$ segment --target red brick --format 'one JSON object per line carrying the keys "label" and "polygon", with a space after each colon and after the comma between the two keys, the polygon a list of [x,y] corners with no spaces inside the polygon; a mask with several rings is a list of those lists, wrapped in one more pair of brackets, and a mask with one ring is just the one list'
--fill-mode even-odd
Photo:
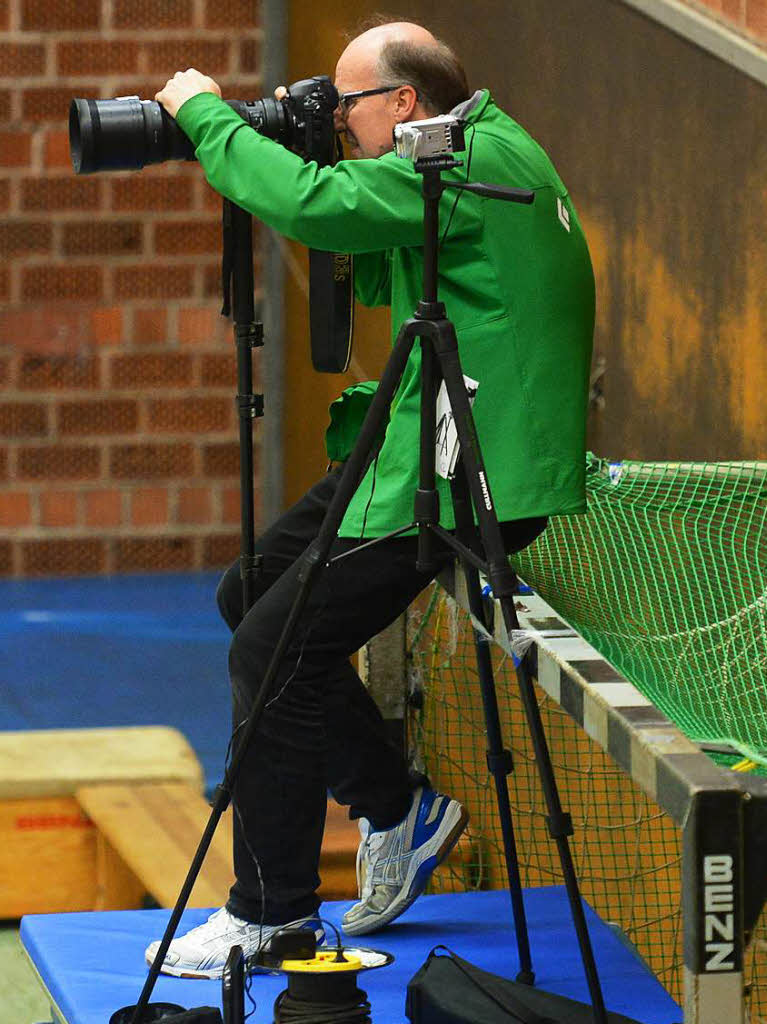
{"label": "red brick", "polygon": [[136,444],[132,445],[116,445],[110,453],[110,474],[115,479],[159,479],[175,477],[187,477],[192,474],[194,466],[194,453],[191,445],[169,444]]}
{"label": "red brick", "polygon": [[75,3],[70,0],[22,0],[21,9],[21,28],[25,30],[40,30],[47,31],[56,30],[73,31],[79,29],[96,29],[100,27],[101,0],[79,0]]}
{"label": "red brick", "polygon": [[[24,89],[22,93],[22,120],[58,122],[62,125],[67,122],[70,104],[73,97],[73,86],[56,87],[47,86]],[[76,93],[89,97],[97,96],[99,92],[99,86],[91,82],[90,84],[78,84]]]}
{"label": "red brick", "polygon": [[237,560],[240,552],[240,536],[238,532],[227,534],[218,534],[205,537],[203,548],[203,560],[202,569],[214,569],[229,566]]}
{"label": "red brick", "polygon": [[0,166],[13,167],[28,166],[31,158],[31,134],[27,132],[9,131],[0,131]]}
{"label": "red brick", "polygon": [[0,267],[0,299],[3,301],[8,301],[10,297],[10,269],[7,267]]}
{"label": "red brick", "polygon": [[240,71],[247,73],[259,73],[261,70],[261,44],[260,40],[254,39],[244,39],[240,41]]}
{"label": "red brick", "polygon": [[0,30],[5,31],[9,30],[9,0],[0,0]]}
{"label": "red brick", "polygon": [[87,342],[81,311],[66,311],[53,307],[30,309],[17,308],[6,311],[0,311],[0,345],[9,345],[19,350],[53,353],[69,352],[74,354],[82,350],[83,344]]}
{"label": "red brick", "polygon": [[762,40],[767,41],[767,5],[765,5],[764,0],[746,0],[745,19],[745,25],[748,30]]}
{"label": "red brick", "polygon": [[98,345],[118,344],[122,339],[123,310],[119,308],[97,308],[92,311],[89,318],[90,328],[89,339]]}
{"label": "red brick", "polygon": [[202,267],[203,275],[203,294],[207,299],[221,296],[221,270],[219,265],[212,263]]}
{"label": "red brick", "polygon": [[192,357],[184,353],[142,353],[114,356],[111,366],[112,387],[116,389],[130,389],[188,387],[192,382]]}
{"label": "red brick", "polygon": [[0,403],[0,436],[8,438],[42,437],[48,433],[46,406],[41,403]]}
{"label": "red brick", "polygon": [[101,181],[93,178],[88,179],[71,175],[66,177],[26,179],[21,182],[21,208],[26,211],[95,210],[100,207],[102,194]]}
{"label": "red brick", "polygon": [[196,396],[185,399],[167,399],[149,402],[149,426],[152,431],[195,434],[229,430],[232,424],[232,400],[215,397],[200,397]]}
{"label": "red brick", "polygon": [[41,44],[0,42],[0,65],[3,77],[19,76],[32,77],[44,74],[45,70],[45,48]]}
{"label": "red brick", "polygon": [[167,319],[166,309],[157,307],[145,309],[133,309],[133,325],[132,342],[137,345],[162,343],[166,341],[168,336]]}
{"label": "red brick", "polygon": [[10,541],[0,541],[0,575],[7,577],[13,575],[13,547]]}
{"label": "red brick", "polygon": [[38,541],[27,541],[22,544],[22,576],[64,576],[103,573],[106,567],[106,542],[102,539],[94,539],[82,538]]}
{"label": "red brick", "polygon": [[746,0],[721,0],[721,9],[723,14],[741,27],[744,23],[745,8]]}
{"label": "red brick", "polygon": [[231,524],[240,523],[241,519],[241,492],[239,487],[235,488],[228,487],[221,490],[221,514],[222,522],[226,524]]}
{"label": "red brick", "polygon": [[52,241],[52,225],[48,222],[33,222],[17,220],[0,221],[0,256],[13,257],[34,252],[46,252],[50,250]]}
{"label": "red brick", "polygon": [[0,211],[5,212],[9,210],[10,206],[10,183],[8,179],[0,179]]}
{"label": "red brick", "polygon": [[176,298],[190,295],[193,291],[194,279],[194,268],[190,266],[138,266],[116,267],[114,277],[116,298],[121,299],[144,298]]}
{"label": "red brick", "polygon": [[202,388],[215,387],[235,387],[237,382],[236,357],[233,351],[227,353],[203,355],[201,361],[201,384]]}
{"label": "red brick", "polygon": [[217,221],[209,220],[199,221],[161,222],[156,224],[154,237],[156,253],[161,254],[208,253],[219,251],[221,240],[221,225]]}
{"label": "red brick", "polygon": [[230,335],[231,325],[229,321],[221,316],[218,310],[210,306],[179,309],[178,315],[178,338],[180,342],[196,344],[201,343],[221,343]]}
{"label": "red brick", "polygon": [[168,511],[169,503],[167,490],[159,488],[145,488],[136,490],[131,496],[130,507],[130,521],[135,526],[165,525],[168,521]]}
{"label": "red brick", "polygon": [[51,491],[40,495],[40,521],[42,526],[49,527],[69,527],[77,525],[78,519],[78,495],[74,492],[63,492]]}
{"label": "red brick", "polygon": [[232,29],[236,26],[238,28],[255,27],[259,24],[258,11],[260,5],[252,0],[206,0],[205,7],[205,24],[209,27]]}
{"label": "red brick", "polygon": [[101,453],[99,449],[91,446],[66,446],[58,444],[51,446],[23,447],[19,449],[17,458],[19,479],[40,480],[52,480],[56,479],[79,480],[94,479],[100,475]]}
{"label": "red brick", "polygon": [[209,488],[180,488],[178,499],[176,521],[181,524],[209,524],[212,519],[212,496]]}
{"label": "red brick", "polygon": [[75,266],[40,265],[22,267],[22,296],[24,300],[52,300],[56,301],[98,299],[103,296],[103,276],[101,266]]}
{"label": "red brick", "polygon": [[228,72],[230,68],[231,44],[227,41],[209,41],[198,39],[173,39],[145,44],[143,48],[146,58],[148,71],[164,75],[166,79],[177,71],[193,66],[203,73],[211,76]]}
{"label": "red brick", "polygon": [[51,129],[45,132],[43,156],[43,161],[46,168],[66,168],[71,170],[71,162],[68,131]]}
{"label": "red brick", "polygon": [[0,446],[0,480],[6,481],[8,478],[8,451],[7,446]]}
{"label": "red brick", "polygon": [[98,490],[84,493],[85,522],[87,526],[102,527],[114,527],[120,525],[122,520],[122,496],[119,491],[111,490]]}
{"label": "red brick", "polygon": [[98,386],[100,376],[97,361],[91,357],[63,356],[26,356],[22,358],[19,368],[18,379],[19,390],[45,391],[49,390],[92,389]]}
{"label": "red brick", "polygon": [[138,404],[135,400],[125,399],[108,399],[104,400],[69,402],[62,402],[58,411],[58,419],[59,429],[62,435],[111,435],[135,433],[138,423]]}
{"label": "red brick", "polygon": [[0,529],[7,528],[26,526],[31,524],[32,513],[30,495],[25,492],[0,492]]}
{"label": "red brick", "polygon": [[76,76],[83,74],[91,76],[96,75],[111,75],[123,73],[135,73],[138,69],[138,45],[135,41],[118,40],[89,39],[85,41],[71,41],[59,42],[56,49],[57,69],[60,75]]}
{"label": "red brick", "polygon": [[76,256],[101,254],[110,255],[136,254],[143,252],[143,226],[137,221],[87,222],[67,223],[63,224],[62,250],[65,256]]}
{"label": "red brick", "polygon": [[190,178],[179,176],[165,178],[131,177],[112,180],[112,207],[118,211],[135,210],[147,210],[152,212],[172,210],[188,210],[193,204],[193,183]]}
{"label": "red brick", "polygon": [[211,444],[203,447],[203,475],[207,478],[239,476],[240,458],[239,445],[236,441],[227,443]]}
{"label": "red brick", "polygon": [[11,117],[11,92],[7,89],[2,89],[0,92],[0,120],[1,120],[7,123]]}
{"label": "red brick", "polygon": [[191,26],[193,22],[193,0],[164,0],[160,5],[154,0],[116,0],[114,11],[114,24],[118,29],[135,28],[147,30],[155,30],[160,28],[181,27]]}

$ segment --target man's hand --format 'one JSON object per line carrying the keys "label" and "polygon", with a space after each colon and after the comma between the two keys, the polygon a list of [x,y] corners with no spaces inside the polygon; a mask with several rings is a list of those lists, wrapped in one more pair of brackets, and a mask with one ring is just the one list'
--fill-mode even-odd
{"label": "man's hand", "polygon": [[183,72],[177,72],[172,79],[169,79],[164,88],[155,95],[155,101],[159,102],[174,119],[179,109],[187,100],[200,93],[209,92],[221,97],[221,90],[217,83],[209,77],[202,74],[195,69],[191,68]]}

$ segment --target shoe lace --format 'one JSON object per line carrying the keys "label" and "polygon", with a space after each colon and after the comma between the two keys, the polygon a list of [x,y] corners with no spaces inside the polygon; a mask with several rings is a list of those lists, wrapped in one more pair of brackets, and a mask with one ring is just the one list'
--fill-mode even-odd
{"label": "shoe lace", "polygon": [[376,881],[376,875],[381,849],[388,836],[388,832],[370,832],[364,840],[362,861],[364,868],[364,882],[361,889],[361,899],[365,900],[373,893]]}
{"label": "shoe lace", "polygon": [[211,937],[217,935],[221,935],[233,930],[241,930],[245,923],[230,913],[225,906],[210,915],[207,921],[207,930],[211,933]]}

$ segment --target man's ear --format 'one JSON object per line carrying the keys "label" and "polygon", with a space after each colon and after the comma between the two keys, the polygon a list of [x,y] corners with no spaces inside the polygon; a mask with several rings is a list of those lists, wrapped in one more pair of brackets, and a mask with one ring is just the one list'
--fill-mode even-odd
{"label": "man's ear", "polygon": [[398,122],[401,123],[414,119],[414,111],[418,101],[418,97],[415,88],[411,85],[403,85],[398,88],[395,94],[395,116]]}

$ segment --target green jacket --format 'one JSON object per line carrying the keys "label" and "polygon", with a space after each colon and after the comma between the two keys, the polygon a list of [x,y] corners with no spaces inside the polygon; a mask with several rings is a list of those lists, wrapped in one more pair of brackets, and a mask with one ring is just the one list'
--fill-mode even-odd
{"label": "green jacket", "polygon": [[[530,188],[537,193],[532,207],[446,190],[440,205],[441,232],[448,231],[440,250],[439,296],[456,328],[464,373],[480,383],[473,410],[499,520],[585,511],[585,425],[594,316],[594,280],[586,242],[573,205],[548,156],[523,128],[498,108],[487,91],[481,91],[457,111],[467,121],[464,166],[444,174],[444,180],[471,180]],[[210,93],[187,100],[178,113],[178,123],[196,145],[196,154],[212,187],[270,226],[311,248],[355,253],[355,292],[363,305],[391,305],[393,338],[416,307],[422,291],[423,251],[422,179],[411,163],[392,154],[319,168],[250,129],[227,105]],[[377,461],[357,490],[338,533],[342,536],[360,536],[377,536],[411,522],[418,470],[420,344],[416,342],[394,400],[385,439]],[[453,527],[447,480],[439,478],[443,526]]]}

